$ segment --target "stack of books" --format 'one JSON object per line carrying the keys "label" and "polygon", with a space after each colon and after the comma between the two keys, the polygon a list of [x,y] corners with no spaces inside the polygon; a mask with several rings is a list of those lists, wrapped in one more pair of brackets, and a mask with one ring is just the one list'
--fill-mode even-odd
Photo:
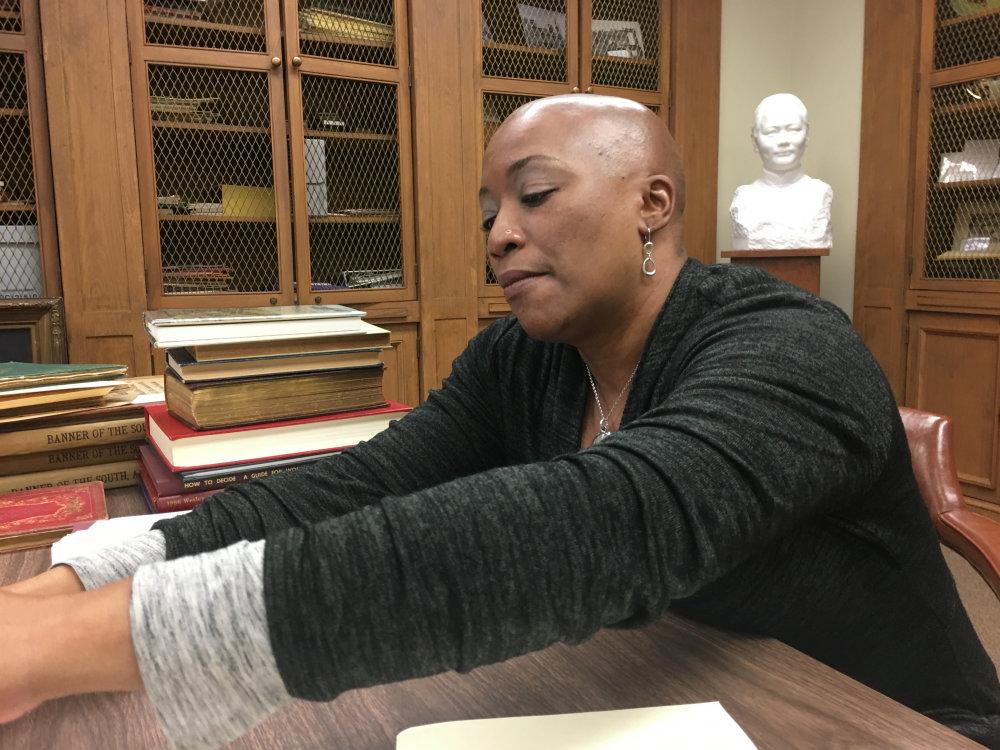
{"label": "stack of books", "polygon": [[165,512],[193,507],[215,492],[233,484],[259,478],[307,464],[368,439],[408,411],[408,407],[386,402],[382,390],[383,365],[379,354],[389,343],[389,332],[362,320],[363,313],[338,304],[280,307],[150,311],[145,314],[145,327],[155,347],[166,349],[165,403],[146,408],[147,447],[140,450],[141,487],[153,512]]}
{"label": "stack of books", "polygon": [[43,365],[27,363],[0,363],[0,481],[0,493],[4,493],[101,480],[107,488],[135,485],[138,479],[138,449],[145,439],[144,404],[164,402],[162,379],[157,377],[124,378],[126,367],[115,365]]}
{"label": "stack of books", "polygon": [[212,123],[216,121],[219,114],[210,107],[219,99],[215,97],[179,97],[156,95],[151,95],[150,104],[153,120],[164,122]]}
{"label": "stack of books", "polygon": [[230,290],[232,285],[234,270],[229,266],[184,265],[163,266],[163,293],[181,293],[218,292]]}
{"label": "stack of books", "polygon": [[392,43],[394,34],[392,25],[319,7],[301,9],[299,13],[300,29],[304,31],[314,31],[331,33],[337,35],[360,40],[388,45]]}

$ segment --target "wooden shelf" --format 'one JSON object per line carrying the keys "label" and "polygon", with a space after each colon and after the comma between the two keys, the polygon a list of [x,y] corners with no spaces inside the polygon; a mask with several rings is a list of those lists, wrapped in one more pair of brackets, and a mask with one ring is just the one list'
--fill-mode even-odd
{"label": "wooden shelf", "polygon": [[394,224],[399,222],[399,214],[371,214],[349,215],[337,215],[332,214],[321,216],[309,216],[310,223],[334,224]]}
{"label": "wooden shelf", "polygon": [[197,222],[223,222],[230,223],[234,222],[261,223],[276,223],[276,217],[272,216],[245,216],[214,214],[162,214],[157,217],[162,221]]}
{"label": "wooden shelf", "polygon": [[301,31],[299,33],[300,39],[323,43],[386,48],[390,48],[394,46],[394,39],[375,39],[368,37],[347,34],[330,31],[331,32]]}
{"label": "wooden shelf", "polygon": [[533,47],[522,45],[508,43],[492,42],[483,42],[483,51],[492,50],[517,53],[518,54],[537,55],[555,57],[565,57],[565,49],[556,49],[544,47]]}
{"label": "wooden shelf", "polygon": [[8,10],[0,9],[0,20],[19,20],[21,16],[19,12],[14,10]]}
{"label": "wooden shelf", "polygon": [[221,32],[254,35],[264,35],[264,29],[255,27],[205,21],[197,19],[180,18],[155,14],[146,14],[145,23],[151,24],[201,29]]}
{"label": "wooden shelf", "polygon": [[985,99],[970,101],[965,103],[946,105],[933,110],[933,114],[956,114],[986,112],[996,110],[1000,110],[1000,99]]}
{"label": "wooden shelf", "polygon": [[607,63],[607,62],[646,67],[654,66],[657,64],[657,60],[649,58],[631,58],[603,55],[593,57],[593,62],[598,62]]}
{"label": "wooden shelf", "polygon": [[958,261],[993,260],[1000,260],[1000,253],[992,252],[966,252],[959,250],[951,250],[937,256],[934,261]]}
{"label": "wooden shelf", "polygon": [[996,8],[969,15],[959,16],[941,21],[938,25],[938,29],[943,29],[969,23],[975,23],[979,21],[987,19],[991,17],[1000,15],[1000,8]]}
{"label": "wooden shelf", "polygon": [[949,190],[968,189],[978,187],[995,187],[1000,186],[1000,178],[994,178],[985,180],[965,180],[950,182],[938,182],[933,185],[935,190]]}
{"label": "wooden shelf", "polygon": [[34,203],[29,203],[13,201],[6,202],[0,202],[0,212],[34,212],[36,207]]}
{"label": "wooden shelf", "polygon": [[338,140],[371,141],[390,142],[395,142],[396,139],[394,135],[388,134],[360,132],[352,132],[321,130],[305,130],[306,137],[314,137]]}
{"label": "wooden shelf", "polygon": [[0,108],[0,117],[25,117],[28,113],[26,108]]}
{"label": "wooden shelf", "polygon": [[241,126],[212,123],[205,123],[174,121],[164,121],[153,118],[152,121],[153,128],[162,128],[226,133],[245,134],[271,134],[269,128],[250,126]]}

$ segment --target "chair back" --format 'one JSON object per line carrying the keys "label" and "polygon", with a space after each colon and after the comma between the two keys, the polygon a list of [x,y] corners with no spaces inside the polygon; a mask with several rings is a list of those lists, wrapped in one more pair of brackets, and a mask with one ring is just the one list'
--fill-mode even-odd
{"label": "chair back", "polygon": [[963,509],[964,503],[954,458],[953,439],[953,425],[949,417],[900,406],[900,413],[907,436],[913,468],[921,494],[932,518],[937,523],[941,514]]}

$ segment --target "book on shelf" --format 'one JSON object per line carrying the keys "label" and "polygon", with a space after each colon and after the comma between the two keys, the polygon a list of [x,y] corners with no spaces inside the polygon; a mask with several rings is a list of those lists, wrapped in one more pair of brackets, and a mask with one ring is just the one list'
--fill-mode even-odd
{"label": "book on shelf", "polygon": [[138,477],[137,471],[138,463],[135,459],[99,464],[5,476],[0,478],[0,492],[13,492],[31,489],[97,481],[103,483],[106,489],[130,486],[136,484]]}
{"label": "book on shelf", "polygon": [[383,366],[380,362],[373,366],[313,372],[270,375],[216,380],[184,382],[169,368],[165,375],[166,402],[170,412],[197,430],[304,417],[331,412],[363,409],[385,405],[382,389]]}
{"label": "book on shelf", "polygon": [[70,532],[74,524],[108,518],[103,485],[97,481],[63,487],[26,491],[0,496],[0,551],[10,551],[44,546],[53,542]]}
{"label": "book on shelf", "polygon": [[139,478],[137,485],[141,495],[151,512],[156,513],[190,510],[200,505],[206,499],[222,491],[223,488],[212,489],[179,494],[166,495],[158,493],[150,475],[141,461],[138,468]]}
{"label": "book on shelf", "polygon": [[[121,380],[122,388],[113,390],[97,404],[13,415],[0,415],[0,434],[45,427],[58,427],[72,424],[105,422],[110,420],[144,416],[142,404],[164,400],[163,376],[140,376]],[[43,446],[31,452],[37,452],[50,449]],[[5,446],[8,438],[4,437]]]}
{"label": "book on shelf", "polygon": [[191,428],[168,412],[165,403],[146,406],[147,438],[171,471],[178,472],[203,468],[225,466],[339,451],[371,438],[410,411],[410,407],[389,401],[387,406],[350,412],[341,412],[275,422],[199,431]]}
{"label": "book on shelf", "polygon": [[123,377],[127,371],[127,367],[120,365],[88,364],[49,364],[14,362],[0,363],[0,392],[8,390],[75,383],[83,381],[111,380]]}
{"label": "book on shelf", "polygon": [[143,439],[145,435],[144,419],[140,416],[130,416],[123,418],[115,418],[91,422],[48,425],[3,433],[4,452],[5,456],[39,453],[50,450],[85,447],[130,442]]}
{"label": "book on shelf", "polygon": [[383,41],[392,41],[394,33],[392,25],[322,8],[313,7],[299,10],[300,29],[308,31],[321,31],[332,32],[350,37]]}
{"label": "book on shelf", "polygon": [[363,329],[354,333],[339,334],[331,336],[302,336],[294,338],[276,339],[233,340],[208,344],[188,345],[184,347],[198,362],[205,362],[274,356],[337,353],[352,351],[360,349],[383,348],[390,346],[390,331],[361,321],[364,325]]}
{"label": "book on shelf", "polygon": [[718,701],[694,704],[648,707],[549,715],[521,716],[441,722],[408,728],[397,735],[396,750],[506,750],[511,747],[520,750],[634,750],[701,750],[705,748],[724,748],[728,750],[754,750],[755,745]]}
{"label": "book on shelf", "polygon": [[335,452],[261,461],[252,463],[181,472],[172,472],[151,445],[147,444],[139,447],[139,456],[142,467],[147,473],[157,495],[178,495],[211,489],[220,489],[289,471],[307,465],[336,454]]}
{"label": "book on shelf", "polygon": [[278,355],[210,361],[198,361],[186,348],[167,349],[167,366],[184,382],[297,373],[317,372],[341,369],[377,366],[381,364],[380,354],[382,350],[379,346],[362,349],[306,354]]}
{"label": "book on shelf", "polygon": [[139,454],[139,447],[142,443],[138,441],[72,448],[27,454],[9,455],[0,455],[0,476],[28,473],[63,468],[68,468],[136,459]]}
{"label": "book on shelf", "polygon": [[321,336],[364,332],[370,325],[362,321],[363,312],[341,305],[292,305],[249,308],[184,309],[149,311],[144,312],[144,327],[156,347],[165,348],[249,340],[266,340],[306,335]]}

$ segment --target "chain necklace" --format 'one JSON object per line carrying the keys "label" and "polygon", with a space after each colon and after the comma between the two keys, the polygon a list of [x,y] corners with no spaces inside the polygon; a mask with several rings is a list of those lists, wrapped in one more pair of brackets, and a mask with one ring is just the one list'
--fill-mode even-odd
{"label": "chain necklace", "polygon": [[607,438],[612,434],[610,427],[609,421],[622,398],[628,389],[638,369],[639,363],[637,362],[622,389],[607,413],[605,414],[594,379],[588,365],[584,363],[588,379],[590,383],[600,415],[599,428],[599,432],[592,441],[592,445],[596,445]]}

